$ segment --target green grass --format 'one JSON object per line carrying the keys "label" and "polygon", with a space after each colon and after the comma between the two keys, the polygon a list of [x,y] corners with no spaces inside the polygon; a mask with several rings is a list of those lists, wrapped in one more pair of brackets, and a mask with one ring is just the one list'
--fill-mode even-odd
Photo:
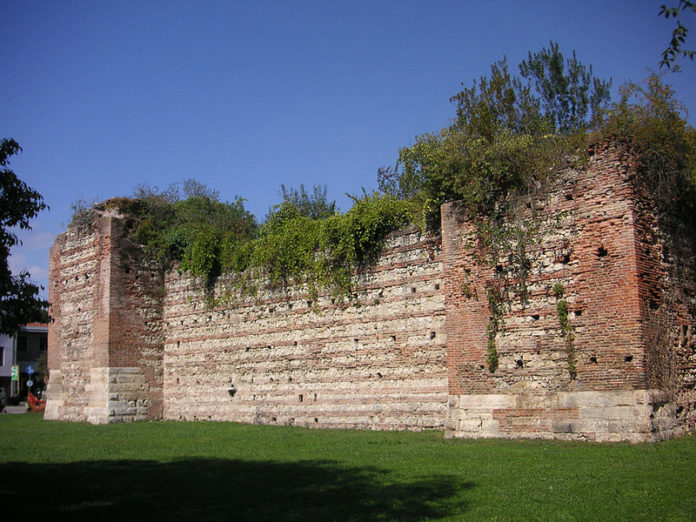
{"label": "green grass", "polygon": [[547,520],[696,520],[696,436],[654,444],[637,445],[485,440],[444,440],[440,432],[421,433],[311,430],[289,427],[253,426],[224,423],[159,422],[100,426],[43,421],[39,415],[0,415],[0,507],[5,514],[22,512],[37,520],[117,520],[124,522],[143,520],[396,520],[450,519]]}

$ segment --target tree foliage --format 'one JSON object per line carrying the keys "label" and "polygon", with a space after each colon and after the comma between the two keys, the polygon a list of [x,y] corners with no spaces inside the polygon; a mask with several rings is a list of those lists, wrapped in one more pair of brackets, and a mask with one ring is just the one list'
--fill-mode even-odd
{"label": "tree foliage", "polygon": [[687,114],[685,106],[677,100],[672,88],[662,82],[660,75],[652,74],[643,85],[629,82],[620,89],[620,97],[605,113],[599,127],[601,136],[621,135],[630,138],[638,158],[639,175],[654,197],[662,216],[670,220],[669,229],[681,229],[691,234],[696,233],[696,130],[687,123]]}
{"label": "tree foliage", "polygon": [[[535,108],[539,103],[546,125],[546,131],[567,135],[585,131],[593,120],[597,118],[610,99],[611,80],[605,81],[593,76],[592,65],[586,66],[577,60],[575,50],[570,58],[564,59],[557,43],[550,42],[550,49],[545,48],[534,54],[530,52],[527,60],[523,60],[519,66],[522,77],[528,82],[527,89],[518,96],[523,107],[530,105]],[[526,130],[529,135],[539,131],[536,127],[536,117],[529,117],[532,127]]]}
{"label": "tree foliage", "polygon": [[[519,66],[519,75],[512,74],[505,58],[493,64],[489,75],[483,77],[451,98],[457,110],[454,123],[438,132],[418,136],[415,145],[400,150],[398,171],[384,170],[379,173],[380,189],[399,197],[421,197],[436,215],[440,204],[450,200],[464,200],[472,215],[491,215],[502,198],[513,192],[524,192],[567,159],[570,153],[581,149],[586,132],[608,105],[610,82],[593,77],[592,68],[578,61],[575,53],[566,59],[555,42],[551,42],[550,47],[529,55]],[[436,224],[439,220],[435,217],[429,221]]]}
{"label": "tree foliage", "polygon": [[682,24],[682,15],[691,11],[696,14],[696,3],[689,0],[679,0],[678,5],[669,7],[664,4],[660,6],[659,16],[664,16],[666,19],[675,18],[677,23],[677,27],[673,30],[671,39],[669,44],[662,54],[662,58],[659,66],[676,71],[680,70],[677,61],[680,57],[688,58],[693,61],[696,54],[696,50],[683,49],[688,32],[688,28]]}
{"label": "tree foliage", "polygon": [[302,183],[299,190],[292,188],[286,188],[285,185],[281,185],[282,204],[289,204],[296,208],[300,215],[314,219],[321,219],[326,218],[334,214],[337,210],[335,201],[329,202],[327,196],[327,185],[322,186],[314,185],[311,194],[309,194]]}
{"label": "tree foliage", "polygon": [[627,137],[638,150],[641,175],[666,211],[686,224],[696,213],[696,172],[696,148],[693,128],[687,124],[685,107],[677,101],[671,88],[663,83],[659,75],[652,74],[643,86],[630,82],[619,89],[619,101],[610,104],[610,82],[593,77],[592,67],[581,64],[574,53],[569,59],[564,58],[557,44],[551,42],[550,47],[529,55],[519,66],[519,75],[512,75],[505,59],[492,65],[490,74],[451,98],[457,109],[455,123],[437,132],[420,135],[412,146],[401,149],[397,169],[382,169],[378,174],[380,189],[397,197],[418,198],[429,203],[430,212],[436,213],[440,203],[453,200],[463,200],[471,218],[498,219],[501,212],[511,208],[509,202],[534,191],[536,187],[570,160],[582,163],[589,142],[620,135]]}
{"label": "tree foliage", "polygon": [[550,46],[535,53],[529,52],[528,57],[518,65],[519,75],[510,74],[506,58],[492,65],[490,75],[482,77],[470,87],[466,87],[450,99],[457,105],[457,117],[454,128],[463,130],[476,138],[482,138],[491,143],[501,131],[537,136],[551,133],[565,135],[581,132],[588,127],[592,119],[609,102],[611,82],[593,77],[592,67],[579,62],[574,51],[571,58],[564,58],[556,42],[550,42]]}
{"label": "tree foliage", "polygon": [[219,256],[224,244],[246,241],[256,236],[258,226],[254,216],[244,208],[244,200],[237,196],[232,203],[219,201],[219,192],[193,180],[184,180],[183,185],[183,199],[176,185],[172,185],[164,191],[145,185],[137,186],[131,198],[113,198],[94,206],[98,211],[116,207],[129,218],[130,237],[136,242],[143,245],[166,266],[180,262],[182,269],[191,271],[197,275],[213,276],[218,274],[221,266]]}
{"label": "tree foliage", "polygon": [[14,139],[1,139],[0,144],[0,309],[0,333],[14,334],[21,325],[28,322],[47,319],[46,311],[47,301],[39,298],[40,287],[30,281],[30,274],[25,270],[14,276],[9,269],[8,259],[11,248],[20,243],[18,236],[11,230],[15,227],[26,230],[31,229],[30,220],[47,207],[41,195],[21,181],[9,167],[9,158],[22,150]]}

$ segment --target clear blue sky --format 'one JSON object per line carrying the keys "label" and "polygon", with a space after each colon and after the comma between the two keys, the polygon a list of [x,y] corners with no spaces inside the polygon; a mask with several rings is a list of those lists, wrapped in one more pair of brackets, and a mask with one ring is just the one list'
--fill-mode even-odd
{"label": "clear blue sky", "polygon": [[[190,177],[219,190],[224,200],[239,195],[248,200],[247,207],[261,220],[271,205],[278,202],[280,186],[327,184],[329,197],[345,210],[350,204],[344,193],[376,188],[376,168],[394,163],[399,148],[412,144],[416,135],[447,126],[455,112],[448,98],[489,70],[490,64],[506,55],[513,66],[554,39],[568,55],[575,49],[581,62],[593,64],[596,76],[614,79],[614,90],[627,80],[642,81],[658,63],[675,23],[657,17],[662,0],[600,1],[335,1],[57,1],[3,0],[0,4],[0,137],[14,137],[25,151],[10,164],[17,175],[42,194],[51,208],[33,222],[34,231],[23,235],[24,245],[13,250],[11,265],[15,271],[25,267],[46,286],[49,246],[71,218],[70,204],[80,198],[90,201],[131,194],[133,187],[143,182],[161,188]],[[683,72],[666,76],[682,100],[696,117],[696,62],[683,62]],[[684,20],[692,31],[689,48],[696,47],[696,21],[692,15]]]}

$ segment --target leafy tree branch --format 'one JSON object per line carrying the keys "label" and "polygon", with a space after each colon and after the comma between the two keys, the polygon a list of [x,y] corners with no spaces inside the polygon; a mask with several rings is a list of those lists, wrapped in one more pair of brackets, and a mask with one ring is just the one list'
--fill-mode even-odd
{"label": "leafy tree branch", "polygon": [[18,236],[11,230],[14,226],[24,230],[31,230],[30,220],[47,207],[41,195],[21,181],[9,167],[9,158],[23,150],[14,139],[1,139],[0,144],[0,333],[13,334],[25,323],[33,321],[46,321],[48,317],[46,311],[47,301],[39,298],[40,287],[32,282],[29,272],[23,271],[15,276],[11,273],[8,262],[11,248],[20,243]]}
{"label": "leafy tree branch", "polygon": [[688,58],[693,61],[696,54],[696,50],[687,49],[683,49],[689,29],[682,22],[684,14],[690,11],[696,14],[696,3],[689,0],[680,0],[676,6],[669,7],[664,4],[660,6],[659,16],[664,16],[666,19],[675,18],[677,23],[676,27],[672,32],[672,36],[668,46],[663,52],[660,66],[675,71],[680,69],[676,61],[680,58]]}

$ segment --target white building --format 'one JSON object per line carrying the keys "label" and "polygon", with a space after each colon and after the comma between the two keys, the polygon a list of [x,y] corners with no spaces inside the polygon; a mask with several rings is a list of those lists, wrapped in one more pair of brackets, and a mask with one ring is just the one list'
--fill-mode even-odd
{"label": "white building", "polygon": [[[8,397],[20,396],[25,399],[27,390],[26,384],[30,377],[27,371],[27,366],[33,366],[42,354],[47,352],[47,324],[31,323],[21,327],[18,333],[14,336],[0,335],[0,387],[4,388]],[[11,379],[12,365],[19,365],[19,382],[12,388]],[[34,390],[38,383],[34,378],[35,383]]]}

